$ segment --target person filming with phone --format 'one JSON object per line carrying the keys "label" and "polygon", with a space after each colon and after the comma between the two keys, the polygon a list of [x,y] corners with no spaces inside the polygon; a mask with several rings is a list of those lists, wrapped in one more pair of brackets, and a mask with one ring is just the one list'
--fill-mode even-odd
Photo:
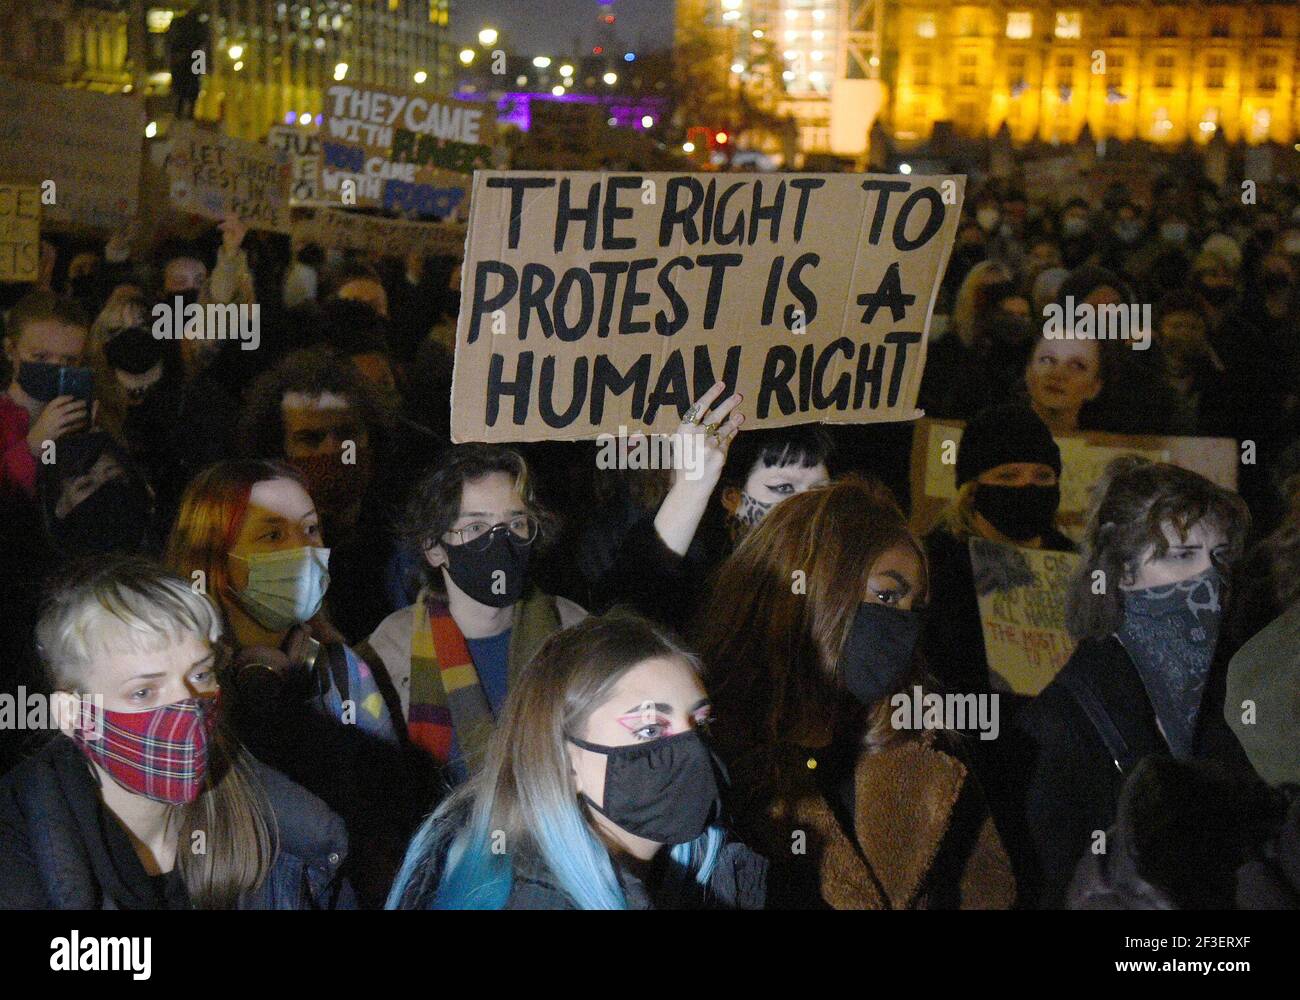
{"label": "person filming with phone", "polygon": [[8,389],[0,398],[0,495],[9,500],[16,497],[35,498],[37,466],[50,443],[88,427],[93,418],[91,369],[82,366],[89,326],[77,305],[52,293],[38,290],[25,295],[10,311],[3,351],[12,370]]}

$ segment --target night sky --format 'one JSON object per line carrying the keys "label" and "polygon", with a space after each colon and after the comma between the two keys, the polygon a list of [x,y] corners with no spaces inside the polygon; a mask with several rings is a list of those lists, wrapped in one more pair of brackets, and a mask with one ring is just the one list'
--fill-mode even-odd
{"label": "night sky", "polygon": [[502,32],[501,42],[520,54],[574,55],[573,42],[576,35],[586,52],[595,43],[598,15],[610,9],[617,17],[615,28],[624,49],[666,49],[671,42],[674,0],[616,0],[608,7],[601,6],[597,0],[453,0],[452,31],[457,42],[471,42],[484,25],[490,24]]}

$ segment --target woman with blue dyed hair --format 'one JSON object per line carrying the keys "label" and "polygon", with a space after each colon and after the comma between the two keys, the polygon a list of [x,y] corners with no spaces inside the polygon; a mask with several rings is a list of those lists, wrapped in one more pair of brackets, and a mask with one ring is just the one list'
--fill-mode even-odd
{"label": "woman with blue dyed hair", "polygon": [[549,909],[762,908],[768,864],[718,826],[722,772],[705,738],[711,710],[696,657],[662,629],[635,615],[618,612],[584,621],[551,636],[512,689],[481,769],[436,810],[415,836],[388,900],[389,909]]}

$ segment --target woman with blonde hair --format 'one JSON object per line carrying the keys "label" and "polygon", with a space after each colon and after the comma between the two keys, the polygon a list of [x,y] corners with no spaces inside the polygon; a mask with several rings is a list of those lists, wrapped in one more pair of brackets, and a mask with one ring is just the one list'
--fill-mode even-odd
{"label": "woman with blonde hair", "polygon": [[763,906],[766,864],[719,826],[721,772],[704,737],[711,712],[695,656],[663,629],[638,616],[619,612],[590,618],[551,636],[513,686],[481,768],[444,803],[416,834],[389,898],[390,909],[757,909]]}
{"label": "woman with blonde hair", "polygon": [[916,648],[930,585],[922,550],[888,491],[878,484],[850,478],[790,498],[775,507],[722,566],[697,623],[699,642],[719,718],[714,728],[720,753],[731,771],[736,834],[772,860],[772,893],[778,906],[882,909],[1010,907],[1016,893],[1009,863],[977,784],[938,727],[952,723],[907,710],[923,698],[924,672]]}
{"label": "woman with blonde hair", "polygon": [[343,823],[320,800],[256,759],[227,731],[217,675],[224,652],[222,623],[210,603],[179,578],[137,557],[111,557],[80,569],[51,591],[36,628],[37,645],[53,691],[50,710],[62,732],[0,782],[0,908],[85,909],[312,909],[351,905],[351,892],[340,873],[348,848]]}

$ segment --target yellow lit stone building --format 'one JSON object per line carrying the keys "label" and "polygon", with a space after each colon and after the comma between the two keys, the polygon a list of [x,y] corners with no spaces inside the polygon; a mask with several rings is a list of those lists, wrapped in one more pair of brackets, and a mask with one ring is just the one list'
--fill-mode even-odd
{"label": "yellow lit stone building", "polygon": [[[770,108],[797,119],[801,152],[861,156],[868,139],[853,108],[872,97],[865,81],[878,78],[884,89],[878,120],[903,145],[928,139],[936,122],[949,122],[963,135],[990,136],[1005,123],[1015,142],[1072,142],[1087,124],[1094,138],[1143,139],[1163,144],[1210,140],[1218,130],[1230,141],[1291,143],[1300,137],[1300,92],[1295,79],[1300,48],[1300,3],[1295,0],[937,0],[678,0],[678,31],[700,24],[735,53],[731,85],[761,96]],[[769,42],[770,66],[745,58],[762,41]]]}
{"label": "yellow lit stone building", "polygon": [[434,92],[451,87],[453,54],[448,27],[451,0],[180,0],[165,4],[146,0],[42,0],[22,3],[0,0],[0,73],[107,92],[140,92],[151,98],[151,114],[166,111],[170,88],[169,33],[186,13],[202,16],[207,39],[206,70],[196,112],[198,118],[220,119],[229,133],[257,140],[272,124],[285,123],[288,115],[313,117],[323,110],[324,91],[336,77]]}
{"label": "yellow lit stone building", "polygon": [[1094,138],[1143,139],[1159,143],[1206,142],[1220,129],[1228,141],[1294,142],[1300,120],[1300,93],[1295,86],[1296,61],[1300,50],[1300,7],[1292,0],[1225,3],[1200,0],[1128,2],[941,2],[937,0],[900,0],[887,17],[886,47],[892,75],[886,125],[898,140],[924,139],[937,121],[948,120],[964,135],[989,135],[1006,123],[1014,141],[1073,141],[1087,123]]}

